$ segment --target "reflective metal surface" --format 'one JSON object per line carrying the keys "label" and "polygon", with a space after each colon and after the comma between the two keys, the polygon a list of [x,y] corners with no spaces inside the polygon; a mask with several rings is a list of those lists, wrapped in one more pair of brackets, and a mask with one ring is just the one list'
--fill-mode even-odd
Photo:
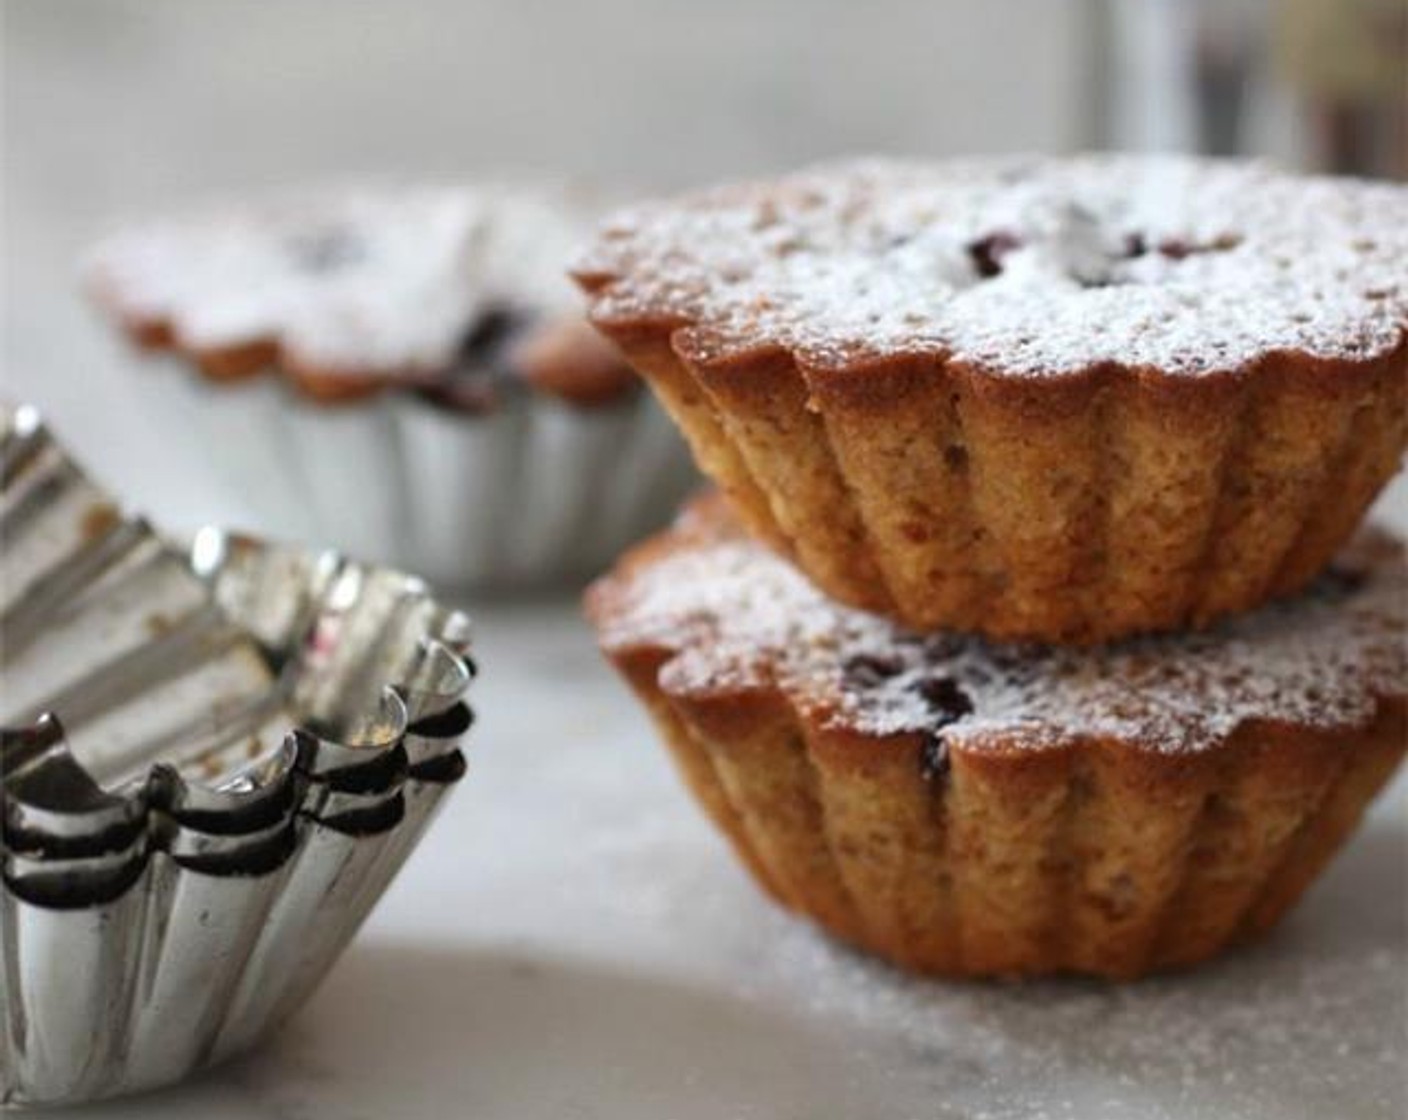
{"label": "reflective metal surface", "polygon": [[347,561],[335,553],[274,546],[208,529],[181,551],[121,509],[66,456],[30,408],[0,408],[0,726],[3,888],[0,892],[0,1100],[7,1104],[71,1102],[163,1085],[249,1045],[306,999],[354,934],[422,834],[445,791],[465,773],[458,742],[473,720],[462,698],[473,676],[467,619],[434,603],[419,579]]}

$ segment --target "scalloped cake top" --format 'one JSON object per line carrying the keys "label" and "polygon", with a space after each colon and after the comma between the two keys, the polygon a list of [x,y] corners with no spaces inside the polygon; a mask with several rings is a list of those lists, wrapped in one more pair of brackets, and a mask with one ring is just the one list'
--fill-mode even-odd
{"label": "scalloped cake top", "polygon": [[304,367],[342,372],[439,371],[453,367],[477,324],[507,313],[530,319],[580,315],[580,300],[563,274],[565,263],[591,226],[587,210],[565,191],[453,186],[392,186],[304,190],[136,226],[109,237],[89,253],[83,271],[101,301],[128,322],[167,322],[178,344],[199,352],[273,337]]}
{"label": "scalloped cake top", "polygon": [[1005,157],[931,162],[867,160],[825,165],[776,180],[726,187],[626,210],[607,222],[575,275],[592,296],[597,322],[670,319],[693,327],[683,342],[691,357],[707,360],[763,345],[787,346],[804,366],[838,366],[857,358],[928,352],[1001,373],[1042,376],[1072,373],[1106,361],[1188,375],[1235,369],[1274,351],[1295,351],[1326,359],[1363,360],[1394,350],[1408,334],[1408,187],[1360,180],[1292,175],[1262,164],[1171,156],[1093,155],[1068,158]]}
{"label": "scalloped cake top", "polygon": [[659,679],[665,691],[686,694],[779,687],[805,712],[823,723],[879,736],[937,729],[949,745],[1052,746],[1086,736],[1119,738],[1153,751],[1176,753],[1210,748],[1248,720],[1273,719],[1314,727],[1359,727],[1373,717],[1380,696],[1402,696],[1408,675],[1404,554],[1401,544],[1377,530],[1366,530],[1306,594],[1231,620],[1207,632],[1144,638],[1094,650],[993,644],[976,637],[915,634],[879,617],[831,603],[787,563],[747,537],[716,500],[696,505],[670,532],[623,563],[591,592],[591,610],[608,653],[654,646],[671,652]]}

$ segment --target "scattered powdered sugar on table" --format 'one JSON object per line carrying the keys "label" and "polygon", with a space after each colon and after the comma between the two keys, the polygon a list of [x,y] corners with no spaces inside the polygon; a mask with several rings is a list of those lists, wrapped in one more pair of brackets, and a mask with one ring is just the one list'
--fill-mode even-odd
{"label": "scattered powdered sugar on table", "polygon": [[1272,942],[1186,973],[1119,985],[1073,979],[1007,984],[916,980],[846,950],[779,915],[763,960],[776,990],[804,1000],[808,1019],[827,1021],[860,1047],[859,1061],[891,1065],[912,1097],[916,1069],[924,1069],[931,1084],[923,1116],[967,1120],[1096,1120],[1100,1118],[1259,1120],[1266,1118],[1349,1116],[1385,1120],[1402,1114],[1408,1095],[1401,1078],[1403,1016],[1406,1011],[1401,929],[1375,928],[1363,935],[1309,941],[1292,928]]}
{"label": "scattered powdered sugar on table", "polygon": [[181,344],[199,350],[277,338],[293,359],[311,368],[384,373],[440,370],[451,366],[470,326],[494,309],[550,315],[578,312],[580,301],[562,270],[588,225],[584,209],[565,194],[485,187],[424,186],[309,191],[133,227],[100,243],[88,256],[84,272],[98,295],[121,315],[136,322],[168,322]]}
{"label": "scattered powdered sugar on table", "polygon": [[951,635],[918,636],[878,617],[831,603],[782,559],[736,533],[686,517],[675,527],[672,548],[609,579],[597,617],[607,649],[654,645],[673,651],[660,673],[661,687],[679,693],[778,684],[805,710],[826,721],[876,735],[929,730],[942,714],[947,744],[980,747],[985,738],[1020,731],[1023,742],[1042,746],[1084,735],[1128,738],[1169,753],[1211,747],[1246,720],[1277,718],[1315,726],[1359,726],[1373,716],[1377,696],[1401,694],[1408,669],[1403,548],[1379,531],[1365,531],[1307,594],[1223,623],[1209,632],[1140,639],[1093,651],[997,644]]}
{"label": "scattered powdered sugar on table", "polygon": [[702,328],[686,345],[702,359],[765,342],[790,346],[803,364],[831,365],[860,354],[927,351],[1015,374],[1059,373],[1109,361],[1185,374],[1233,369],[1272,351],[1293,349],[1328,358],[1361,359],[1393,350],[1408,333],[1408,187],[1360,180],[1296,177],[1259,164],[1167,156],[1090,156],[1066,159],[1002,158],[927,163],[871,160],[818,167],[777,181],[720,189],[624,212],[607,225],[578,271],[602,320],[669,315]]}

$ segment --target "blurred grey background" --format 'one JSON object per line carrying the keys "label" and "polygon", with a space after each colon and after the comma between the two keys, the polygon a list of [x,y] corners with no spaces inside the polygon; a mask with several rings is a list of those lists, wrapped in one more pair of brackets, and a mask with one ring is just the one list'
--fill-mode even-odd
{"label": "blurred grey background", "polygon": [[120,219],[292,181],[373,175],[446,178],[507,171],[578,177],[629,190],[661,189],[859,151],[943,153],[1095,147],[1176,148],[1268,154],[1291,164],[1403,175],[1405,0],[886,0],[598,0],[552,3],[541,0],[3,0],[3,392],[38,403],[113,481],[165,518],[240,520],[237,496],[214,496],[199,466],[219,449],[184,446],[181,432],[157,429],[144,414],[123,354],[75,292],[74,259],[88,241]]}

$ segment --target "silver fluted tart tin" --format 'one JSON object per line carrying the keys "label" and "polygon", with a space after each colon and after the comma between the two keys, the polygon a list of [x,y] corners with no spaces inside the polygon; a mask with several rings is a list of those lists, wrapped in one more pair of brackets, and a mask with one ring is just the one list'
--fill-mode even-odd
{"label": "silver fluted tart tin", "polygon": [[0,892],[0,1102],[54,1105],[158,1087],[248,1048],[307,999],[379,898],[466,767],[459,745],[473,718],[463,698],[473,674],[467,619],[438,605],[418,578],[346,560],[339,553],[278,546],[207,529],[181,550],[117,507],[54,442],[31,409],[0,409],[0,665],[0,722],[3,888]]}
{"label": "silver fluted tart tin", "polygon": [[211,383],[175,356],[127,353],[134,390],[205,447],[220,447],[212,482],[248,508],[248,524],[277,539],[315,539],[369,560],[418,573],[440,587],[489,592],[568,584],[598,574],[626,547],[667,523],[680,502],[700,482],[684,442],[651,394],[640,388],[613,402],[577,406],[526,388],[506,394],[483,413],[469,413],[433,404],[411,393],[387,390],[372,398],[334,404],[311,402],[271,373],[232,383]]}

